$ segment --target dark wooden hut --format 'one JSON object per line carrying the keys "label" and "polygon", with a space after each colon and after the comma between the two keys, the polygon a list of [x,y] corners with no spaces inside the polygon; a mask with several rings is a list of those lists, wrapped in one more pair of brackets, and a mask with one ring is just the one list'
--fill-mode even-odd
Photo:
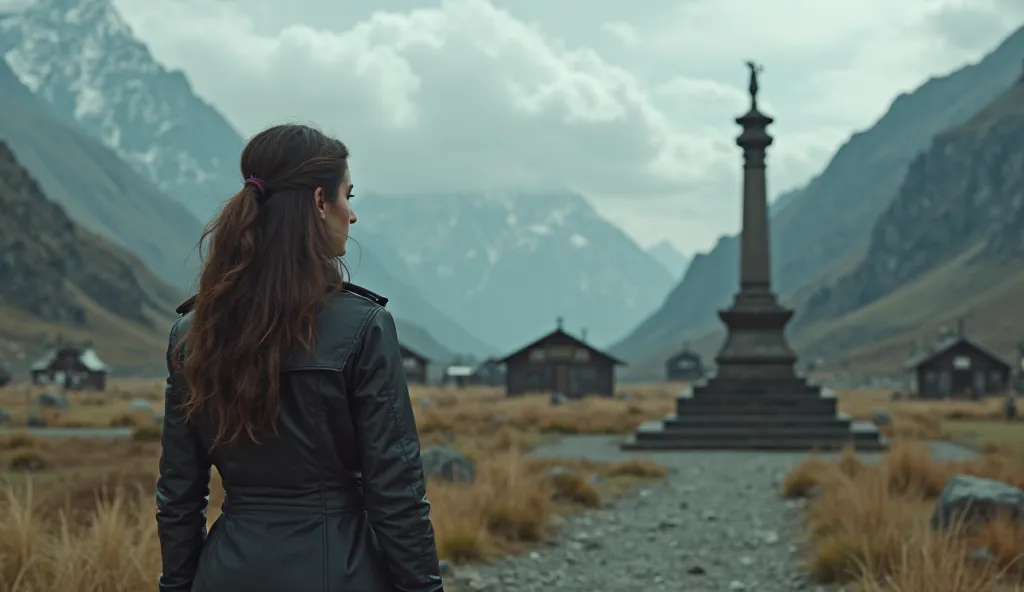
{"label": "dark wooden hut", "polygon": [[706,373],[701,356],[690,348],[688,344],[684,344],[683,349],[669,358],[666,362],[666,380],[671,381],[680,381],[695,382],[703,379]]}
{"label": "dark wooden hut", "polygon": [[920,352],[905,362],[904,367],[908,375],[910,392],[922,399],[957,398],[972,399],[1005,392],[1011,378],[1011,365],[989,349],[961,333],[943,340],[930,349]]}
{"label": "dark wooden hut", "polygon": [[427,383],[427,368],[430,362],[429,359],[401,343],[400,346],[403,368],[405,372],[407,383],[422,385]]}
{"label": "dark wooden hut", "polygon": [[100,390],[105,389],[107,377],[111,369],[100,358],[90,344],[75,344],[65,343],[51,349],[30,368],[33,384],[55,384],[71,390],[91,389]]}
{"label": "dark wooden hut", "polygon": [[506,365],[506,389],[509,396],[540,392],[556,392],[570,398],[578,398],[589,395],[613,396],[615,382],[614,373],[616,365],[625,365],[621,361],[591,346],[583,341],[565,332],[560,318],[556,330],[497,361]]}

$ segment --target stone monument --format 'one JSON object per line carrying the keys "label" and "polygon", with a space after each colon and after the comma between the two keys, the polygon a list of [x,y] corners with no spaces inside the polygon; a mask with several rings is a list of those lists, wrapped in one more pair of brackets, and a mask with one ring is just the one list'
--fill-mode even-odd
{"label": "stone monument", "polygon": [[769,450],[834,450],[852,442],[860,449],[880,449],[888,445],[871,422],[853,422],[849,416],[837,413],[835,394],[811,384],[795,373],[796,356],[787,341],[785,329],[794,312],[781,306],[771,288],[771,277],[765,155],[772,138],[765,129],[774,121],[757,107],[758,75],[763,68],[749,61],[751,110],[735,120],[743,127],[737,141],[744,154],[742,230],[740,240],[740,288],[729,308],[718,312],[728,334],[716,359],[717,374],[708,381],[682,393],[677,400],[677,412],[658,422],[642,425],[623,448],[630,450],[736,449]]}

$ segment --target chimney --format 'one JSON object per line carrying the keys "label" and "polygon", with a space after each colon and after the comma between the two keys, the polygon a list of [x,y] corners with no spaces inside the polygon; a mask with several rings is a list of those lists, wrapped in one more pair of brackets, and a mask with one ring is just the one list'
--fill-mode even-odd
{"label": "chimney", "polygon": [[563,317],[559,316],[556,318],[556,322],[557,330],[561,331],[563,328]]}
{"label": "chimney", "polygon": [[581,341],[586,342],[588,333],[587,327],[586,329],[585,327],[581,329]]}

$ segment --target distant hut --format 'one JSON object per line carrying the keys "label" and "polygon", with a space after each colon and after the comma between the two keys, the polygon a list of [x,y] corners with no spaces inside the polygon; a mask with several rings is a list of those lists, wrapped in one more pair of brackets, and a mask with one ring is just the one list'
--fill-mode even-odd
{"label": "distant hut", "polygon": [[442,378],[442,384],[446,386],[454,386],[458,388],[462,388],[474,383],[474,366],[465,364],[451,364],[445,368],[444,374]]}
{"label": "distant hut", "polygon": [[589,345],[584,341],[566,333],[559,317],[556,330],[497,361],[506,365],[506,393],[511,396],[534,392],[557,392],[570,398],[578,398],[588,395],[613,396],[615,382],[614,373],[616,365],[625,365],[621,361]]}
{"label": "distant hut", "polygon": [[703,379],[706,373],[701,356],[690,348],[687,342],[681,351],[670,357],[666,363],[666,379],[669,381],[680,381],[695,382]]}
{"label": "distant hut", "polygon": [[491,357],[478,364],[474,370],[474,378],[476,384],[487,386],[500,386],[505,384],[506,376],[506,368],[503,362],[498,358]]}
{"label": "distant hut", "polygon": [[1012,366],[997,354],[965,335],[962,329],[956,334],[946,336],[932,348],[919,352],[904,363],[904,368],[907,373],[910,392],[920,398],[926,399],[947,398],[977,398],[1004,392],[1009,384]]}
{"label": "distant hut", "polygon": [[400,349],[403,368],[405,372],[407,383],[421,385],[426,384],[427,378],[427,370],[430,360],[424,356],[404,345],[400,343]]}
{"label": "distant hut", "polygon": [[90,344],[76,344],[64,343],[50,350],[30,368],[33,384],[56,384],[71,390],[90,389],[101,390],[105,389],[107,377],[111,369],[103,362]]}

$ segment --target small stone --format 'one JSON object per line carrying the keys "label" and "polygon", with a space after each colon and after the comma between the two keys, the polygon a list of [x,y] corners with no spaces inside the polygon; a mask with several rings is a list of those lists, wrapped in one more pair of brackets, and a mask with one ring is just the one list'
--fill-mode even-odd
{"label": "small stone", "polygon": [[702,566],[698,565],[692,565],[687,571],[688,574],[693,575],[706,575],[706,570]]}
{"label": "small stone", "polygon": [[729,590],[735,592],[743,591],[747,589],[747,586],[743,582],[736,580],[732,580],[729,585]]}

